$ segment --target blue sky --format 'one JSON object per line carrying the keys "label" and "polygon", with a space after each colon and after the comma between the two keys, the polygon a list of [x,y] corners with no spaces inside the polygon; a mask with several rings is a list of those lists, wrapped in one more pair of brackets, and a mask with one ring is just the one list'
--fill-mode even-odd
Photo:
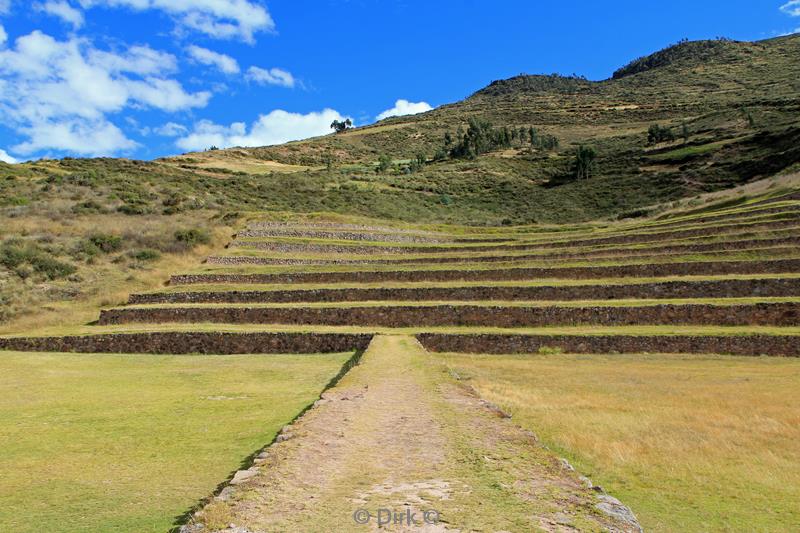
{"label": "blue sky", "polygon": [[463,98],[494,80],[522,73],[575,73],[600,80],[629,60],[685,38],[698,39],[724,36],[740,40],[758,40],[800,30],[800,0],[751,0],[643,2],[634,0],[553,2],[517,0],[0,0],[0,159],[12,162],[44,157],[109,155],[148,159],[212,146],[258,146],[327,133],[331,120],[349,117],[359,126],[373,122],[379,117],[418,112]]}

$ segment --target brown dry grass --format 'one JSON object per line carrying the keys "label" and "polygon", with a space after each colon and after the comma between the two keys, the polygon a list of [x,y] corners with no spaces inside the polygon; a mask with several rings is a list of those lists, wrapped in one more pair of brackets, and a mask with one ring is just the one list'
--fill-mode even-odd
{"label": "brown dry grass", "polygon": [[647,531],[790,531],[800,520],[797,504],[800,499],[800,407],[795,400],[800,384],[800,361],[772,358],[738,358],[707,356],[624,355],[602,356],[559,355],[543,356],[495,356],[446,355],[446,361],[485,397],[511,412],[519,423],[536,431],[544,441],[574,461],[579,468],[633,507]]}

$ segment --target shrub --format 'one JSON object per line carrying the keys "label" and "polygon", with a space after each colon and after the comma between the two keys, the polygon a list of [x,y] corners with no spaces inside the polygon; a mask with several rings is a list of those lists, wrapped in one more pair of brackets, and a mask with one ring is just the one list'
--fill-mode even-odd
{"label": "shrub", "polygon": [[76,268],[72,265],[58,260],[47,252],[33,244],[24,244],[17,242],[8,242],[0,246],[0,264],[12,271],[21,278],[27,278],[33,273],[38,273],[51,280],[66,277],[76,272]]}
{"label": "shrub", "polygon": [[189,248],[193,248],[198,245],[210,243],[211,237],[207,230],[196,228],[191,228],[193,229],[181,230],[176,231],[174,235],[176,241],[183,244]]}
{"label": "shrub", "polygon": [[92,200],[88,200],[77,204],[72,207],[72,213],[79,214],[102,213],[106,211],[104,207],[96,201]]}
{"label": "shrub", "polygon": [[133,253],[132,256],[135,259],[139,261],[151,261],[158,260],[161,256],[160,252],[156,250],[150,249],[143,249]]}
{"label": "shrub", "polygon": [[105,253],[112,253],[118,251],[122,248],[123,242],[122,237],[108,234],[95,234],[89,237],[89,242],[95,246],[101,251]]}

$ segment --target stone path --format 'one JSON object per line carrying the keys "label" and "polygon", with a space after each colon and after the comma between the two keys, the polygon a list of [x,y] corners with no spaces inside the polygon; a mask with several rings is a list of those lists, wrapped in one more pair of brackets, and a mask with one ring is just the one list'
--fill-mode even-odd
{"label": "stone path", "polygon": [[284,428],[277,442],[260,455],[252,469],[237,473],[233,481],[183,529],[183,533],[222,531],[230,533],[285,532],[395,531],[433,532],[456,531],[640,531],[634,517],[622,504],[598,490],[536,441],[533,435],[515,426],[504,414],[461,385],[438,359],[428,354],[413,337],[377,335],[359,364],[292,426]]}

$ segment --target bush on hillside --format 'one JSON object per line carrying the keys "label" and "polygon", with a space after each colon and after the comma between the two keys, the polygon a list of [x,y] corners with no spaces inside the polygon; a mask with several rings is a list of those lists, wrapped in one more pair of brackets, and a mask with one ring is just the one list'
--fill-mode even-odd
{"label": "bush on hillside", "polygon": [[190,249],[202,244],[207,244],[211,242],[211,237],[207,230],[196,228],[191,228],[193,229],[181,230],[176,231],[174,235],[175,240]]}

